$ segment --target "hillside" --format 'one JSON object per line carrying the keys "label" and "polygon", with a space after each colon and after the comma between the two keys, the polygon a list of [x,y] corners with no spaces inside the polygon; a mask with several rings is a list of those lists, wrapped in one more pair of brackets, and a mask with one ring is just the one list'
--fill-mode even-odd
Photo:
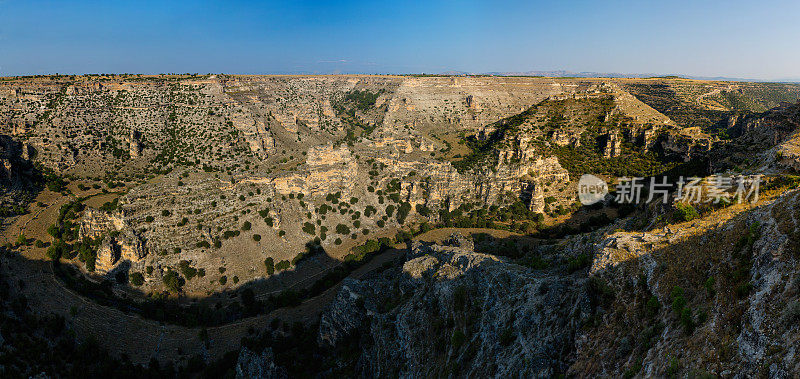
{"label": "hillside", "polygon": [[[765,374],[775,377],[800,370],[793,358],[796,336],[796,181],[800,85],[701,81],[673,78],[637,79],[438,76],[330,76],[122,75],[21,77],[0,79],[0,189],[3,253],[0,267],[10,295],[0,305],[12,309],[9,319],[54,317],[64,324],[56,340],[71,344],[96,339],[98,349],[138,366],[158,362],[184,371],[270,369],[275,375],[446,376],[621,376]],[[753,204],[705,203],[685,208],[671,193],[666,203],[627,205],[612,199],[618,177],[703,176],[765,174],[763,197]],[[585,207],[577,199],[578,180],[586,173],[606,179],[613,193],[597,204]],[[23,376],[37,375],[36,361],[8,362],[10,373]],[[49,375],[65,376],[52,367],[42,367]]]}

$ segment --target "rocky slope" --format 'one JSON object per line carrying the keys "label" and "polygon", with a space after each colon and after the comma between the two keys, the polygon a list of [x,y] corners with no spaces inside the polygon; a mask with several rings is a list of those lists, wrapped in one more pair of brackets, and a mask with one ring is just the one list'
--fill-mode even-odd
{"label": "rocky slope", "polygon": [[356,368],[365,376],[503,376],[516,375],[546,377],[565,372],[569,364],[569,355],[582,320],[591,315],[591,301],[585,285],[585,278],[559,275],[549,272],[536,272],[490,255],[475,253],[471,248],[472,242],[461,236],[453,236],[451,246],[415,244],[398,274],[386,272],[383,276],[364,281],[348,280],[320,321],[319,342],[324,345],[335,345],[349,333],[360,333],[363,349]]}
{"label": "rocky slope", "polygon": [[[782,377],[798,371],[794,348],[797,337],[797,205],[796,178],[784,175],[797,168],[798,104],[774,106],[796,96],[797,88],[756,83],[702,83],[662,79],[588,79],[374,76],[133,76],[20,78],[0,81],[0,133],[0,189],[26,205],[39,193],[39,213],[53,214],[52,228],[36,226],[34,240],[5,234],[6,250],[24,249],[31,257],[61,261],[55,282],[98,301],[162,321],[188,319],[188,325],[217,325],[222,334],[228,322],[313,300],[333,298],[314,327],[278,323],[262,333],[270,343],[247,345],[236,360],[225,358],[239,376],[301,374],[380,376],[604,376],[733,375]],[[771,194],[759,207],[702,205],[694,212],[703,218],[674,225],[678,206],[626,207],[611,202],[583,208],[575,200],[575,181],[586,172],[607,177],[688,174],[687,166],[703,174],[726,170],[778,174]],[[539,239],[520,247],[515,241],[456,236],[436,245],[413,241],[412,235],[432,227],[491,228],[536,235]],[[405,260],[385,265],[362,278],[342,278],[396,243],[410,243]],[[306,367],[291,362],[293,353],[310,360]],[[202,332],[180,329],[187,336]]]}
{"label": "rocky slope", "polygon": [[[800,332],[797,327],[799,279],[796,214],[799,192],[792,191],[759,208],[723,210],[708,219],[644,233],[610,232],[566,243],[558,253],[543,253],[552,266],[537,270],[515,264],[498,257],[474,252],[471,241],[455,235],[450,245],[415,244],[399,272],[388,271],[367,280],[348,280],[320,320],[318,342],[324,346],[353,342],[345,337],[353,333],[360,335],[355,369],[363,376],[506,376],[518,373],[531,377],[549,377],[559,374],[583,376],[752,376],[785,377],[798,370],[795,348]],[[593,265],[569,275],[558,262],[589,251]]]}

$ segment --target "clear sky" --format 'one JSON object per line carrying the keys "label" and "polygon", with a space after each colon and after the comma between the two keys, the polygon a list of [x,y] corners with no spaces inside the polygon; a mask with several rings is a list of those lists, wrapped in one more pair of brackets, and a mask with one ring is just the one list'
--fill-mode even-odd
{"label": "clear sky", "polygon": [[158,73],[177,72],[261,74],[280,73],[436,73],[454,70],[472,72],[501,72],[543,70],[675,74],[770,79],[800,79],[800,0],[730,1],[703,0],[683,1],[557,1],[399,1],[293,1],[289,2],[223,1],[68,1],[0,0],[0,76],[53,73]]}

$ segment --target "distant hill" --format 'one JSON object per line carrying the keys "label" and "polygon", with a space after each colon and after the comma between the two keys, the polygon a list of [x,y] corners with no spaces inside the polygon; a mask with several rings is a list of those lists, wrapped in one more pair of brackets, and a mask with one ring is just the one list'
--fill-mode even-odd
{"label": "distant hill", "polygon": [[636,73],[619,73],[597,72],[577,72],[562,70],[539,70],[519,72],[471,72],[451,70],[451,71],[442,72],[441,75],[482,75],[505,76],[521,76],[544,77],[565,77],[588,78],[668,78],[672,79],[681,78],[698,80],[721,81],[760,82],[800,82],[800,78],[787,78],[772,80],[767,80],[731,77],[717,76],[713,77],[678,74]]}

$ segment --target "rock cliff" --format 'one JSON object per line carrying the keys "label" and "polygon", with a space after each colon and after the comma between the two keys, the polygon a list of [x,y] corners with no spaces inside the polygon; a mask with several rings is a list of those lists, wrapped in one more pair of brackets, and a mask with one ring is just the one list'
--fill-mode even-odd
{"label": "rock cliff", "polygon": [[363,376],[493,376],[521,375],[535,377],[549,377],[566,371],[574,339],[582,320],[591,313],[591,303],[582,278],[558,276],[537,272],[506,262],[491,255],[475,253],[462,237],[452,238],[453,246],[415,244],[399,272],[361,281],[349,280],[321,317],[319,343],[335,345],[347,333],[367,333],[369,342],[362,345],[358,366]]}

